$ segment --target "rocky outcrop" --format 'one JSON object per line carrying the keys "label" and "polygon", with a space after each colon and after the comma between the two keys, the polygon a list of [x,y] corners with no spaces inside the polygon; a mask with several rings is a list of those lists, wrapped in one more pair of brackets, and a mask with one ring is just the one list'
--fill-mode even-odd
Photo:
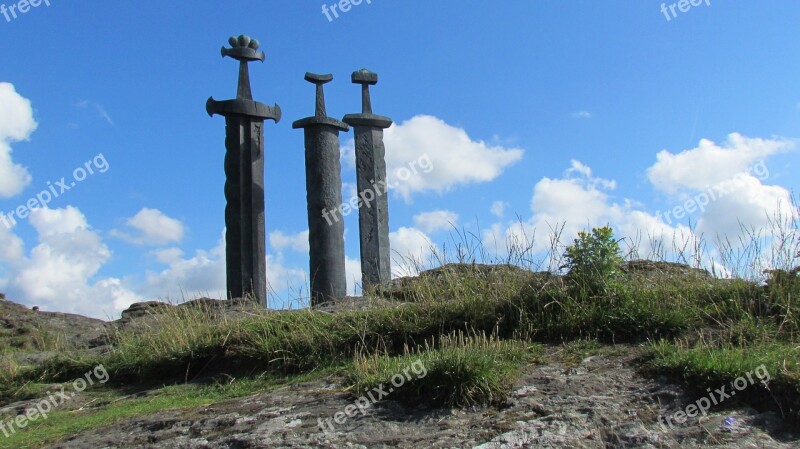
{"label": "rocky outcrop", "polygon": [[60,344],[64,347],[77,348],[89,348],[104,344],[107,329],[106,322],[98,319],[88,318],[80,315],[56,312],[33,311],[24,306],[5,300],[0,302],[0,335],[17,337],[16,343],[25,348],[31,348],[35,346],[33,340],[35,336],[40,340],[49,340],[49,343],[56,345]]}
{"label": "rocky outcrop", "polygon": [[[84,431],[46,447],[54,449],[115,448],[185,449],[308,448],[456,448],[511,449],[535,447],[552,448],[765,448],[786,449],[800,447],[800,436],[786,432],[781,416],[730,403],[728,408],[714,410],[703,416],[672,427],[659,417],[673,415],[698,399],[664,378],[655,379],[638,373],[642,348],[634,345],[617,345],[576,362],[561,360],[562,345],[546,345],[542,363],[528,365],[512,387],[508,402],[497,408],[460,409],[413,407],[394,401],[390,395],[337,425],[332,418],[355,402],[357,394],[348,390],[339,378],[327,377],[191,409],[166,410],[120,420],[112,425]],[[77,348],[104,350],[109,334],[122,330],[134,332],[157,324],[161,315],[199,310],[212,315],[225,313],[226,319],[280,311],[265,311],[260,305],[240,300],[224,301],[203,298],[178,305],[153,302],[134,304],[116,321],[106,322],[69,314],[38,312],[8,301],[0,301],[0,344],[24,343],[26,338],[50,332]],[[419,277],[394,280],[383,292],[390,302],[377,298],[342,298],[317,310],[331,313],[373,306],[401,307],[422,281],[450,285],[462,276],[479,277],[492,283],[510,279],[522,287],[562,284],[564,277],[546,273],[536,273],[512,266],[453,264],[422,273]],[[656,280],[665,276],[691,276],[711,281],[711,274],[682,265],[633,261],[621,266],[625,275]],[[104,405],[89,389],[64,406],[66,410],[90,410]],[[0,416],[13,416],[24,412],[36,399],[0,405]],[[54,351],[26,351],[24,363],[37,363],[53,355]],[[136,397],[146,397],[153,393],[142,386]]]}
{"label": "rocky outcrop", "polygon": [[[636,373],[635,360],[641,350],[632,346],[621,346],[612,354],[592,356],[573,366],[556,362],[529,367],[513,387],[510,401],[502,409],[482,408],[466,410],[417,407],[409,408],[392,400],[391,395],[338,424],[326,421],[353,404],[354,398],[334,377],[285,387],[243,398],[225,401],[195,410],[171,410],[125,420],[110,427],[90,430],[48,447],[52,449],[117,448],[179,449],[320,448],[400,449],[433,448],[478,448],[482,449],[569,448],[601,449],[612,448],[763,448],[786,449],[798,447],[798,437],[781,432],[781,419],[774,414],[743,408],[713,412],[701,419],[692,418],[685,424],[671,428],[659,422],[659,415],[670,415],[692,401],[680,388],[660,380],[647,379]],[[562,348],[549,347],[551,355]]]}
{"label": "rocky outcrop", "polygon": [[623,262],[620,268],[625,273],[633,275],[641,275],[651,277],[695,278],[706,279],[712,279],[713,277],[706,269],[694,268],[684,264],[644,260],[635,260],[631,261]]}

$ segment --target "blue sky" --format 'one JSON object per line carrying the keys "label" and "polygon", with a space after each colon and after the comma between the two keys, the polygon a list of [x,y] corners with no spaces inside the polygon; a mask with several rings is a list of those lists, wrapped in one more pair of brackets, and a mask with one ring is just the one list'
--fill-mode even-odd
{"label": "blue sky", "polygon": [[[390,223],[396,275],[414,274],[402,258],[432,259],[432,247],[459,240],[452,227],[480,237],[501,260],[508,240],[536,232],[535,251],[546,251],[549,228],[563,222],[562,242],[567,245],[578,230],[610,223],[621,237],[644,236],[639,256],[647,257],[651,240],[667,243],[738,233],[739,222],[758,230],[769,226],[765,217],[777,211],[791,218],[790,193],[797,190],[797,146],[800,135],[800,3],[791,1],[684,4],[656,1],[511,1],[507,2],[388,0],[365,1],[328,20],[319,1],[158,2],[49,0],[20,14],[18,2],[0,0],[0,31],[4,60],[0,67],[0,213],[7,215],[52,186],[60,195],[9,228],[0,221],[0,287],[14,302],[111,319],[136,300],[224,297],[224,119],[207,117],[204,106],[206,98],[227,99],[235,96],[237,64],[218,55],[228,37],[244,33],[259,39],[268,59],[250,66],[255,100],[283,107],[283,122],[266,126],[266,211],[271,306],[303,305],[308,267],[303,135],[291,122],[313,114],[315,90],[302,78],[305,72],[332,73],[336,79],[325,87],[329,116],[360,112],[360,91],[349,80],[352,71],[366,67],[381,76],[372,94],[375,112],[393,118],[396,125],[385,133],[390,174],[425,158],[432,167],[398,183],[390,193]],[[359,284],[357,215],[345,218],[348,279],[352,292]],[[342,134],[344,199],[354,192],[351,133]],[[732,272],[711,247],[701,263]],[[76,169],[83,168],[86,178],[71,187]],[[55,185],[64,176],[69,189],[61,194]]]}

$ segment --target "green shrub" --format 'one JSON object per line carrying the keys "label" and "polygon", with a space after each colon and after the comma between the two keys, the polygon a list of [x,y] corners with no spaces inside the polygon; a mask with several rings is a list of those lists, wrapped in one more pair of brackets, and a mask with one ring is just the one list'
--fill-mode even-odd
{"label": "green shrub", "polygon": [[613,230],[607,226],[600,228],[594,228],[591,233],[585,232],[579,232],[579,237],[566,250],[564,256],[567,261],[566,267],[570,269],[568,275],[573,284],[579,291],[594,294],[604,293],[608,288],[614,285],[613,279],[619,272],[619,267],[622,261],[619,244],[613,237]]}

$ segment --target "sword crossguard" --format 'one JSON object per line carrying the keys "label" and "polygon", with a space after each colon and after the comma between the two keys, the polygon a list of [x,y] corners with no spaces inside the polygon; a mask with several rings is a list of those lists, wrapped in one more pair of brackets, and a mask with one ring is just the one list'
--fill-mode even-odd
{"label": "sword crossguard", "polygon": [[373,114],[372,106],[369,87],[378,83],[378,74],[365,69],[361,69],[352,73],[351,79],[354,84],[361,84],[362,88],[362,112],[359,114],[349,114],[344,117],[343,121],[353,127],[362,126],[377,128],[389,128],[392,124],[392,120],[387,117]]}
{"label": "sword crossguard", "polygon": [[234,100],[219,101],[209,98],[206,104],[206,110],[210,117],[216,114],[224,116],[239,115],[262,120],[273,120],[277,123],[281,120],[282,112],[279,105],[269,106],[253,100],[251,90],[248,63],[254,61],[265,61],[265,54],[258,50],[260,44],[257,40],[243,34],[237,37],[231,37],[228,41],[232,48],[222,48],[221,52],[223,57],[230,57],[240,62],[237,96]]}
{"label": "sword crossguard", "polygon": [[270,106],[251,100],[239,99],[223,101],[216,101],[211,97],[207,100],[206,107],[206,111],[212,118],[215,113],[224,116],[235,114],[242,115],[265,120],[269,119],[279,123],[282,117],[282,111],[279,105]]}

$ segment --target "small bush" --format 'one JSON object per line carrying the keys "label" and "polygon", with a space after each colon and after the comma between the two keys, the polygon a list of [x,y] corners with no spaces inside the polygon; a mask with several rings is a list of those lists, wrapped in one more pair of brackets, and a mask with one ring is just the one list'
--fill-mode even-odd
{"label": "small bush", "polygon": [[594,228],[591,233],[581,231],[578,238],[566,250],[564,256],[567,261],[566,267],[569,268],[569,277],[574,283],[578,290],[592,294],[604,293],[614,283],[613,279],[619,272],[619,268],[622,261],[619,244],[613,237],[613,230],[608,226],[601,228]]}

